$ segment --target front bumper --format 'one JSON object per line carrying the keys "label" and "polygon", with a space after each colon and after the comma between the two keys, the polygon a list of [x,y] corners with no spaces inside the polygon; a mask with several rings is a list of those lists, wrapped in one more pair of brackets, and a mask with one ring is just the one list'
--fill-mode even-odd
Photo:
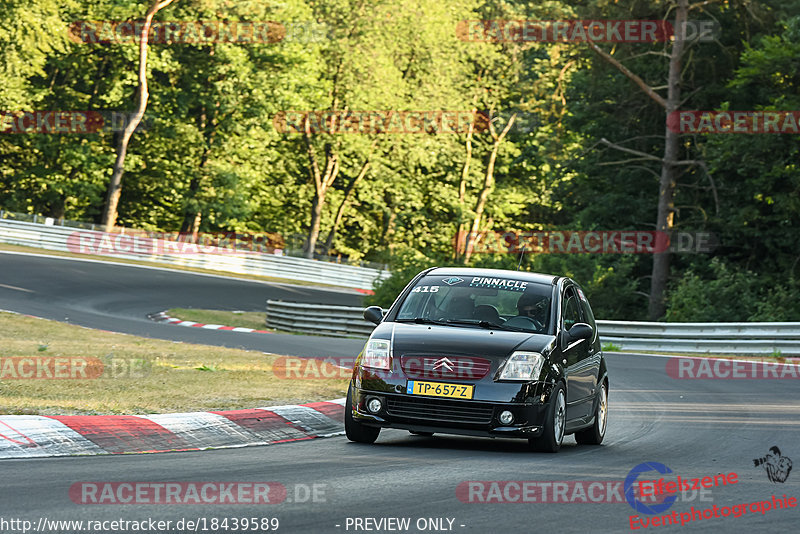
{"label": "front bumper", "polygon": [[[527,402],[507,402],[479,400],[474,399],[470,401],[373,390],[360,388],[353,384],[353,416],[358,422],[370,426],[396,428],[419,432],[433,432],[488,437],[533,438],[541,435],[549,399],[543,394],[534,400],[529,398]],[[382,402],[382,409],[376,413],[371,413],[366,406],[367,400],[377,396]],[[506,426],[499,421],[499,414],[505,410],[511,411],[515,420]]]}

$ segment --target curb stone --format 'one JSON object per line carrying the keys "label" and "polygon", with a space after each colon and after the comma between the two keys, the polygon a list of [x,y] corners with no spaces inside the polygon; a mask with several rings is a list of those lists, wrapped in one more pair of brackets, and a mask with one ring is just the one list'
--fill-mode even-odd
{"label": "curb stone", "polygon": [[343,434],[343,415],[345,398],[304,404],[224,411],[140,415],[77,415],[55,416],[23,415],[0,415],[0,459],[64,456],[185,451],[265,445],[334,436]]}
{"label": "curb stone", "polygon": [[172,324],[178,326],[182,326],[200,328],[212,330],[222,330],[249,333],[257,333],[261,334],[268,333],[273,333],[273,331],[252,329],[250,328],[226,326],[226,325],[199,323],[191,321],[187,321],[167,315],[165,311],[150,314],[146,317],[151,320],[157,322],[162,322]]}

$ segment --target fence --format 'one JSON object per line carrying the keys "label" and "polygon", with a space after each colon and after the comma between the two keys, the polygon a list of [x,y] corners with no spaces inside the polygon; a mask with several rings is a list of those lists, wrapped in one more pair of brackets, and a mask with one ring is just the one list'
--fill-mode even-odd
{"label": "fence", "polygon": [[[786,356],[800,356],[800,323],[672,323],[605,321],[597,321],[601,342],[605,344],[611,343],[625,350],[684,353],[771,354],[779,352]],[[268,300],[267,305],[267,327],[297,332],[345,336],[368,336],[375,326],[363,319],[363,307],[320,306]]]}
{"label": "fence", "polygon": [[601,339],[605,343],[612,343],[629,350],[699,353],[758,354],[770,354],[779,352],[783,355],[800,355],[800,322],[728,323],[666,323],[644,322],[598,321]]}
{"label": "fence", "polygon": [[363,308],[356,307],[320,305],[267,300],[267,308],[266,323],[269,328],[287,331],[327,335],[332,336],[351,336],[368,337],[374,328],[374,324],[363,319]]}
{"label": "fence", "polygon": [[92,255],[130,259],[176,266],[205,269],[232,273],[256,275],[327,284],[367,290],[372,289],[374,280],[389,277],[388,271],[257,252],[241,252],[219,247],[204,247],[195,253],[177,252],[176,242],[160,239],[152,239],[135,234],[126,238],[131,239],[135,237],[137,246],[120,246],[121,235],[105,233],[80,227],[55,225],[53,219],[39,218],[43,223],[0,218],[0,242],[65,252],[75,252],[82,249],[82,242],[108,243],[107,247],[90,247]]}

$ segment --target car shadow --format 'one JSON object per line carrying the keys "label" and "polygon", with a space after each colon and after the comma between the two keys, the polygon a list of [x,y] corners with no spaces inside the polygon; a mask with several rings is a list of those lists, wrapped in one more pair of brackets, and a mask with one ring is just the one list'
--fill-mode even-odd
{"label": "car shadow", "polygon": [[[548,455],[548,453],[534,453],[529,447],[527,441],[522,439],[490,438],[440,434],[432,436],[418,436],[409,434],[399,430],[388,433],[384,431],[372,447],[382,447],[398,449],[456,450],[480,452],[539,454]],[[585,446],[579,446],[572,436],[566,436],[558,454],[587,450]]]}

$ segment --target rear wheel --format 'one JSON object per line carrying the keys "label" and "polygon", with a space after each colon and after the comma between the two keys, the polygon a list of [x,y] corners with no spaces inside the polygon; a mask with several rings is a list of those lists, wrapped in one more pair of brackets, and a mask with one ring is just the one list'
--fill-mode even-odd
{"label": "rear wheel", "polygon": [[576,441],[580,444],[598,445],[602,443],[606,431],[608,403],[607,402],[607,389],[605,381],[601,386],[598,395],[597,404],[595,412],[595,419],[593,425],[590,427],[575,433]]}
{"label": "rear wheel", "polygon": [[370,444],[375,442],[380,432],[380,428],[367,426],[360,423],[353,418],[352,397],[352,384],[348,390],[345,406],[344,423],[346,435],[349,440],[356,442]]}
{"label": "rear wheel", "polygon": [[566,416],[566,404],[563,384],[559,383],[552,392],[543,431],[541,437],[528,439],[530,446],[533,450],[541,452],[549,452],[554,453],[559,451],[564,435]]}

